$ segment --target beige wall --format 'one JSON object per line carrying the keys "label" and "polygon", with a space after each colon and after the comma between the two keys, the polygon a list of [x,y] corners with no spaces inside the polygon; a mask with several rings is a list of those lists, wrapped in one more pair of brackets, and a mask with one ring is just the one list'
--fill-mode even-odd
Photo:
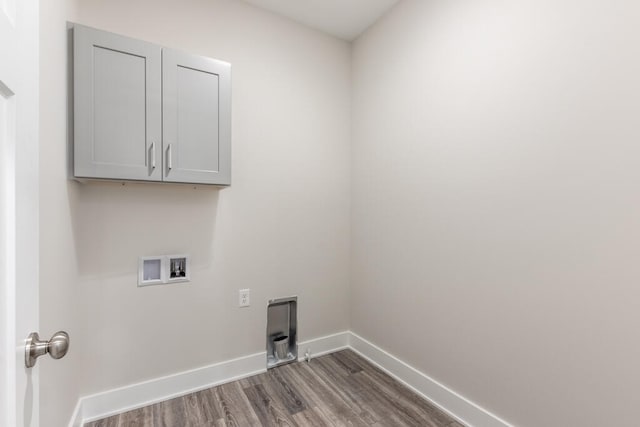
{"label": "beige wall", "polygon": [[638,337],[640,286],[640,160],[640,72],[639,3],[624,1],[523,1],[404,0],[353,45],[353,115],[352,330],[507,420],[521,426],[637,425],[637,391],[640,384],[640,341]]}
{"label": "beige wall", "polygon": [[[48,336],[59,328],[71,332],[73,349],[64,360],[41,366],[43,427],[65,425],[79,396],[263,350],[267,300],[272,297],[299,294],[300,340],[309,339],[349,328],[510,422],[524,426],[633,425],[633,397],[640,383],[637,299],[639,237],[640,129],[638,125],[640,89],[637,28],[640,6],[624,1],[520,1],[404,0],[354,44],[352,64],[349,45],[236,1],[214,0],[67,1],[41,3],[41,333]],[[66,19],[233,63],[233,186],[223,190],[162,185],[79,184],[65,179],[65,23]],[[191,284],[136,288],[137,256],[191,252],[194,270]],[[252,289],[252,308],[237,309],[237,289]]]}
{"label": "beige wall", "polygon": [[[53,329],[69,328],[72,339],[71,354],[42,381],[69,375],[73,382],[63,394],[44,393],[43,421],[50,412],[68,421],[71,405],[80,396],[265,350],[267,299],[298,294],[299,340],[305,340],[348,329],[349,250],[350,232],[350,45],[237,1],[82,0],[77,18],[67,15],[79,23],[230,62],[233,67],[233,185],[228,189],[166,185],[106,183],[81,184],[65,180],[64,29],[63,10],[43,2],[42,119],[42,324]],[[189,252],[192,257],[192,283],[137,288],[138,256]],[[251,308],[237,309],[238,289],[251,288]],[[63,301],[63,312],[47,307],[49,301]]]}

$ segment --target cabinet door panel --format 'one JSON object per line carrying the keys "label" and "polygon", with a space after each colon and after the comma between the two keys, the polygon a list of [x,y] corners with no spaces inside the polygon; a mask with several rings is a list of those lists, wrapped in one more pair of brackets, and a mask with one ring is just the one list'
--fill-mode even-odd
{"label": "cabinet door panel", "polygon": [[139,141],[146,141],[145,98],[145,62],[144,58],[99,47],[94,47],[94,111],[93,160],[98,163],[132,166],[145,165],[144,147]]}
{"label": "cabinet door panel", "polygon": [[230,64],[173,50],[163,49],[163,146],[166,154],[165,158],[164,181],[230,185],[230,163],[231,159],[230,146]]}
{"label": "cabinet door panel", "polygon": [[218,75],[180,66],[177,66],[177,91],[179,95],[177,99],[177,134],[176,141],[182,142],[177,144],[174,162],[182,167],[194,170],[200,170],[219,171],[218,144],[219,121],[218,100],[218,91],[219,79]]}
{"label": "cabinet door panel", "polygon": [[152,44],[77,25],[74,29],[74,172],[75,177],[114,179],[161,180],[161,49]]}

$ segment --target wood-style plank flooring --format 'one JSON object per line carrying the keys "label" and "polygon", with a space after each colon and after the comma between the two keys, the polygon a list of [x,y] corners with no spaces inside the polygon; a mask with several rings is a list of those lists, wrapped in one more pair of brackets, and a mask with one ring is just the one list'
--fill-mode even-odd
{"label": "wood-style plank flooring", "polygon": [[179,427],[310,426],[368,426],[381,427],[404,426],[437,427],[461,427],[463,426],[349,349],[312,359],[309,363],[299,362],[272,369],[265,373],[86,424],[85,427]]}

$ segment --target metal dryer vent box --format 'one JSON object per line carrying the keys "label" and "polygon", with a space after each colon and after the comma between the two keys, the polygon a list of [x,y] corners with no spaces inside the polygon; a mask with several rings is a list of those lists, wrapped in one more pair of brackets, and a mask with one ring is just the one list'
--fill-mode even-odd
{"label": "metal dryer vent box", "polygon": [[[267,369],[296,361],[298,357],[297,334],[297,297],[293,297],[283,298],[270,300],[268,304],[267,317],[267,334],[266,338],[267,356]],[[287,343],[288,347],[281,347]]]}

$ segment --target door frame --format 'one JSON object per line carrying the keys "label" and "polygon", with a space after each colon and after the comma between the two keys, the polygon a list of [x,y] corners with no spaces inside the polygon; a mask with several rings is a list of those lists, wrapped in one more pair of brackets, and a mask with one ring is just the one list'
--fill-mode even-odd
{"label": "door frame", "polygon": [[0,117],[4,133],[0,139],[2,154],[0,164],[2,176],[0,180],[2,204],[0,255],[3,259],[4,270],[0,281],[2,318],[0,331],[1,349],[6,356],[2,359],[1,392],[4,414],[0,415],[0,424],[12,426],[39,426],[39,377],[37,368],[27,369],[24,362],[24,349],[25,341],[30,332],[38,330],[39,322],[39,115],[39,0],[6,0],[0,3],[0,79],[3,83],[2,98],[6,108],[4,117]]}

